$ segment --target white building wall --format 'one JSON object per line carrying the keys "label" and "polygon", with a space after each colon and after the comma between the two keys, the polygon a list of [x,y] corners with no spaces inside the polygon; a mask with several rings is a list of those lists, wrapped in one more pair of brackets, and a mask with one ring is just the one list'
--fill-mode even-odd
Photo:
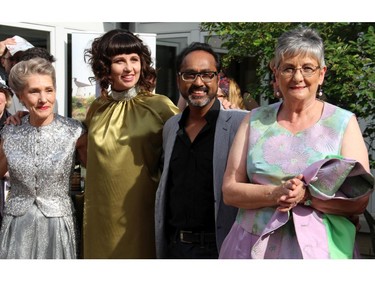
{"label": "white building wall", "polygon": [[93,23],[77,22],[72,22],[69,23],[61,22],[0,22],[3,27],[9,26],[27,29],[45,31],[50,33],[50,53],[53,54],[56,59],[54,65],[56,70],[57,88],[57,102],[59,115],[68,115],[68,108],[67,106],[68,94],[70,94],[70,89],[67,88],[67,73],[69,70],[67,67],[67,48],[68,34],[74,32],[88,32],[102,33],[114,28],[118,25],[115,23],[91,22]]}

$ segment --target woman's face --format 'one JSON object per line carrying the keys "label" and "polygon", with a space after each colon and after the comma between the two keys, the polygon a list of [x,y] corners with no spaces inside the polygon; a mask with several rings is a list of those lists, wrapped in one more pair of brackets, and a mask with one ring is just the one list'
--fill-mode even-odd
{"label": "woman's face", "polygon": [[[281,93],[284,99],[288,99],[304,100],[316,97],[318,86],[322,84],[324,80],[324,76],[326,71],[326,67],[321,68],[317,60],[309,56],[300,56],[302,55],[283,59],[276,71],[276,82]],[[308,76],[304,76],[301,72],[309,73],[307,72],[313,72]]]}
{"label": "woman's face", "polygon": [[56,99],[56,94],[55,89],[52,78],[48,75],[33,74],[27,77],[27,81],[26,86],[22,92],[19,96],[21,101],[29,111],[30,115],[30,124],[40,126],[49,124],[53,119],[53,110]]}
{"label": "woman's face", "polygon": [[5,109],[7,104],[6,95],[4,92],[0,91],[0,118],[4,112]]}
{"label": "woman's face", "polygon": [[138,54],[134,53],[130,54],[123,54],[115,56],[112,59],[110,78],[112,85],[112,89],[118,91],[122,91],[127,90],[135,86],[138,82],[140,77],[141,69],[141,60]]}

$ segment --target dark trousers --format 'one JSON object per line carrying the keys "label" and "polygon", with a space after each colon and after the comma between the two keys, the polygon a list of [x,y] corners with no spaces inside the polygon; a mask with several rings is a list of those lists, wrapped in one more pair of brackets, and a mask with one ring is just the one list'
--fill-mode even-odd
{"label": "dark trousers", "polygon": [[[175,231],[169,235],[168,244],[166,255],[166,259],[218,259],[218,252],[215,239],[211,239],[215,234],[210,232],[209,239],[207,239],[208,235],[204,232],[197,234],[197,237],[202,236],[196,240],[194,239],[192,240],[184,238],[179,231]],[[185,237],[191,237],[190,233],[189,235]]]}

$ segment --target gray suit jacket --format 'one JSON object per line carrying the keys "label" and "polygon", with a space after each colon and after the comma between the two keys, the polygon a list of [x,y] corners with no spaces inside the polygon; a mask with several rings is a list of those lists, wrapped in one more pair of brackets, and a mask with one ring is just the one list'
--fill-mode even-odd
{"label": "gray suit jacket", "polygon": [[[242,110],[225,110],[221,108],[216,125],[214,145],[213,168],[214,195],[215,201],[216,235],[217,246],[219,250],[223,241],[230,229],[235,219],[237,212],[237,208],[225,205],[222,199],[222,183],[227,161],[227,157],[234,137],[239,126],[248,111]],[[155,210],[155,224],[156,246],[157,258],[165,258],[165,248],[167,244],[165,229],[166,209],[166,185],[168,178],[169,167],[170,159],[179,127],[178,123],[181,117],[181,113],[170,118],[163,127],[163,135],[164,166],[160,181],[156,195]]]}

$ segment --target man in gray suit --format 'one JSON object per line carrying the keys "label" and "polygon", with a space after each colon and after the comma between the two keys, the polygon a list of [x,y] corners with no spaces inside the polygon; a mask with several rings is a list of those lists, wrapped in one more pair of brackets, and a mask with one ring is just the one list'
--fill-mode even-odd
{"label": "man in gray suit", "polygon": [[184,111],[180,114],[170,118],[166,123],[163,130],[164,168],[156,195],[155,218],[157,258],[181,258],[186,259],[217,258],[221,244],[232,226],[237,212],[236,208],[224,205],[222,197],[222,180],[230,147],[238,127],[247,112],[243,110],[224,109],[217,96],[221,67],[220,58],[207,43],[191,43],[177,58],[177,83],[180,92],[188,104]]}

